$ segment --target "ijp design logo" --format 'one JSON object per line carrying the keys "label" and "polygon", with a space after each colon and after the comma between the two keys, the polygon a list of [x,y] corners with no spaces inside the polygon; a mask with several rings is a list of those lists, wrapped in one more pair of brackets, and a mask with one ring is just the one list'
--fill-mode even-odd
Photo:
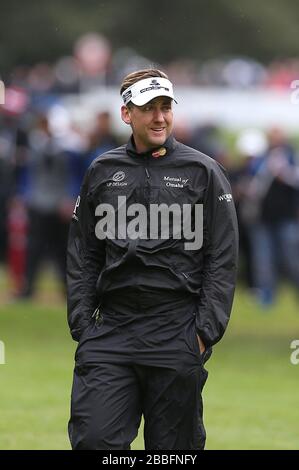
{"label": "ijp design logo", "polygon": [[112,177],[112,181],[107,182],[106,185],[107,187],[126,186],[127,186],[128,183],[125,181],[126,175],[124,171],[117,171]]}
{"label": "ijp design logo", "polygon": [[112,178],[114,182],[119,182],[123,180],[124,180],[125,176],[125,173],[123,171],[119,171],[115,173]]}

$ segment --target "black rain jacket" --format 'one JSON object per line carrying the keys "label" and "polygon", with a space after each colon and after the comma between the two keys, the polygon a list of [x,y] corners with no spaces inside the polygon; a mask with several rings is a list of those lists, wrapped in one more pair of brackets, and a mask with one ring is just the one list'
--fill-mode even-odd
{"label": "black rain jacket", "polygon": [[[117,300],[120,305],[143,307],[143,303],[154,305],[158,316],[160,306],[177,299],[196,300],[196,331],[208,348],[220,340],[224,333],[230,316],[236,280],[238,247],[238,236],[237,221],[229,183],[224,168],[213,159],[177,141],[171,136],[167,140],[159,157],[153,150],[139,155],[135,149],[132,137],[127,144],[103,154],[94,160],[86,173],[74,212],[69,235],[67,262],[68,320],[73,339],[78,340],[84,330],[92,320],[93,314],[99,305],[109,305]],[[106,214],[96,215],[98,204],[108,204],[115,209],[116,218],[124,213],[124,206],[120,210],[118,205],[120,195],[126,203],[126,209],[137,203],[149,210],[151,204],[178,204],[181,209],[186,204],[192,207],[192,223],[194,228],[194,204],[203,204],[203,242],[201,247],[195,250],[186,250],[186,239],[174,237],[171,229],[169,238],[132,239],[124,233],[124,225],[115,230],[115,237],[100,239],[96,235],[96,227]],[[132,211],[125,220],[125,229],[135,216]]]}

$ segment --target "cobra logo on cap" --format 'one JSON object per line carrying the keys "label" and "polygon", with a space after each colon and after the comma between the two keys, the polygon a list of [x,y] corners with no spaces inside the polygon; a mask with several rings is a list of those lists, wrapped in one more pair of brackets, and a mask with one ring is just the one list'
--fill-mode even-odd
{"label": "cobra logo on cap", "polygon": [[125,105],[127,105],[130,101],[137,106],[141,106],[145,104],[155,98],[159,96],[164,96],[168,97],[172,99],[176,102],[173,91],[173,86],[169,79],[162,77],[156,78],[148,78],[140,80],[135,83],[128,88],[122,93],[122,97]]}

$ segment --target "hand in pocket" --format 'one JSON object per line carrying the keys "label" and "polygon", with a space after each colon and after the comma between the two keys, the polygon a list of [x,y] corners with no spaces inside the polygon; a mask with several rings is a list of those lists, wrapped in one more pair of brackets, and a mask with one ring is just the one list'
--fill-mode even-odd
{"label": "hand in pocket", "polygon": [[206,349],[204,344],[200,337],[197,335],[196,334],[198,342],[200,351],[201,355],[202,354],[205,352],[205,348]]}

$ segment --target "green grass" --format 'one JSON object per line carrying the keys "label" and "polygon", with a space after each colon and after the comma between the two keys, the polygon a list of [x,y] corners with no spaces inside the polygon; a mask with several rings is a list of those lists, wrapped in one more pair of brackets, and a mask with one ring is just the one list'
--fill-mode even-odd
{"label": "green grass", "polygon": [[[214,350],[214,354],[208,363],[209,377],[204,391],[205,421],[207,432],[207,449],[299,449],[299,402],[298,389],[299,367],[290,364],[290,344],[293,339],[299,339],[299,314],[295,296],[291,290],[284,288],[281,293],[278,304],[267,311],[260,310],[243,290],[238,291],[230,324],[224,339]],[[75,344],[71,341],[66,322],[65,306],[60,299],[44,293],[41,303],[28,303],[10,304],[3,301],[0,310],[0,338],[5,344],[6,364],[0,366],[1,399],[0,404],[0,449],[69,449],[67,426]],[[133,445],[134,449],[143,449],[142,429]],[[50,291],[56,287],[50,280]]]}
{"label": "green grass", "polygon": [[216,347],[214,356],[208,364],[210,375],[205,392],[205,401],[206,425],[208,433],[207,448],[212,449],[299,449],[299,402],[297,390],[299,368],[290,363],[290,344],[292,340],[299,337],[299,312],[293,292],[286,289],[281,292],[279,300],[276,306],[266,311],[258,308],[246,294],[239,290],[235,300],[232,319],[226,335],[222,342]]}

